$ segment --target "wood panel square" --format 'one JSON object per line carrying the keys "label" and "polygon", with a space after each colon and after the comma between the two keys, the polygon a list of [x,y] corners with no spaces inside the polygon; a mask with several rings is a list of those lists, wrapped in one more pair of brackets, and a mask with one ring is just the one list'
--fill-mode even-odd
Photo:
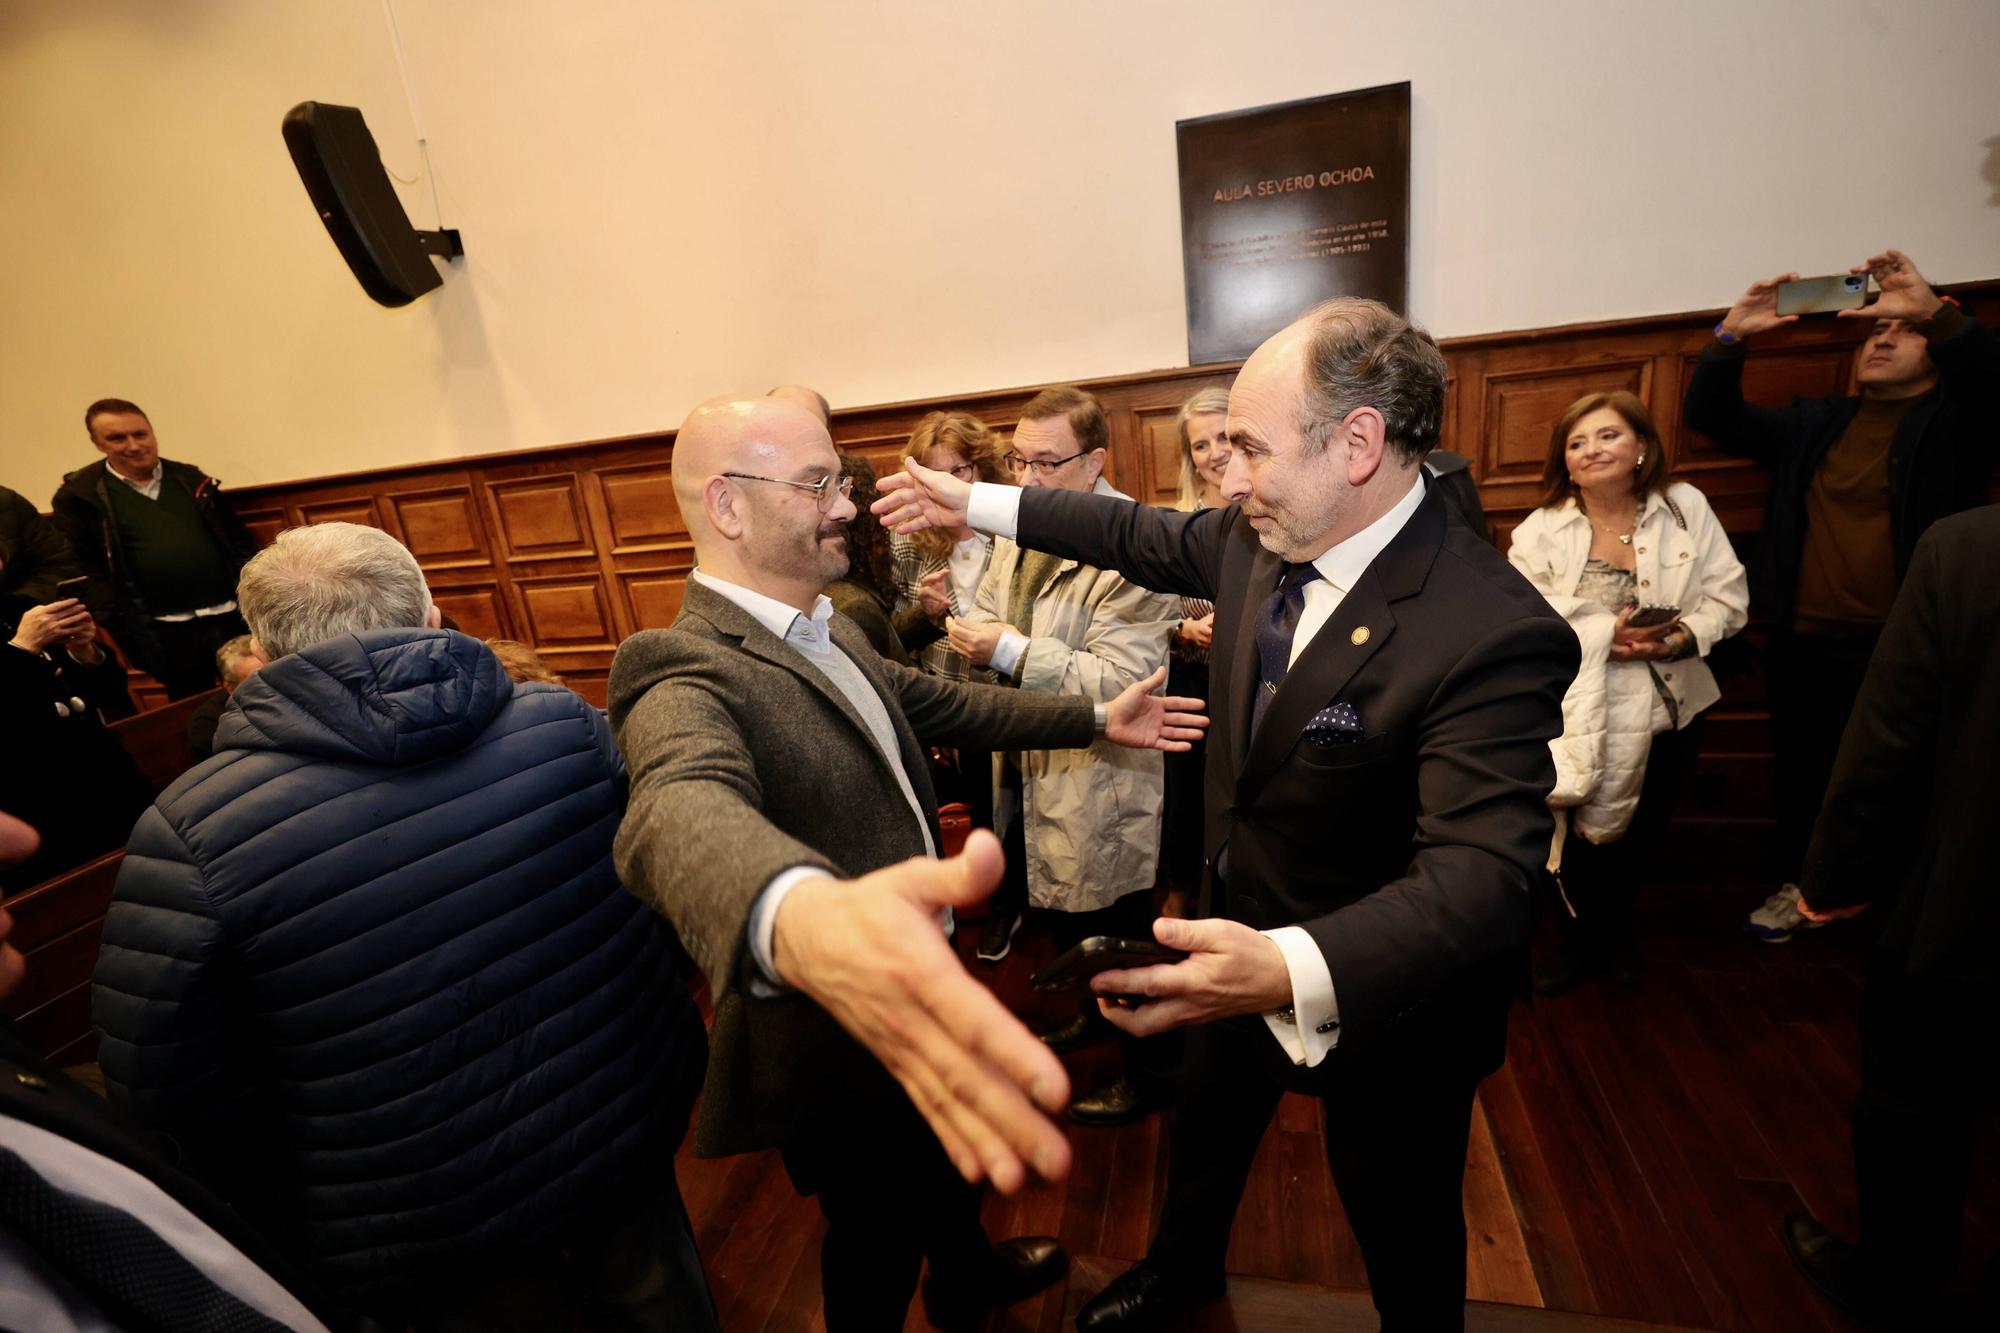
{"label": "wood panel square", "polygon": [[613,552],[620,553],[654,550],[685,543],[687,530],[673,493],[671,470],[665,466],[648,466],[599,470],[598,474],[609,526]]}
{"label": "wood panel square", "polygon": [[686,570],[651,570],[620,574],[620,580],[623,585],[632,623],[639,629],[663,628],[671,625],[678,615],[682,605],[687,575]]}
{"label": "wood panel square", "polygon": [[523,610],[528,640],[538,648],[615,648],[616,639],[601,580],[595,577],[562,576],[531,580],[515,580],[515,588]]}
{"label": "wood panel square", "polygon": [[401,527],[404,543],[426,569],[486,564],[489,560],[475,512],[470,486],[411,492],[390,492],[386,497]]}
{"label": "wood panel square", "polygon": [[1139,455],[1141,476],[1133,479],[1133,486],[1122,487],[1143,502],[1172,508],[1178,499],[1182,447],[1178,421],[1179,411],[1176,407],[1134,410],[1135,435],[1140,444]]}
{"label": "wood panel square", "polygon": [[1550,431],[1570,404],[1585,394],[1624,389],[1646,398],[1650,361],[1621,361],[1578,367],[1488,374],[1485,384],[1485,435],[1478,456],[1481,478],[1527,480],[1539,475],[1547,454]]}
{"label": "wood panel square", "polygon": [[237,515],[256,539],[260,547],[271,545],[280,531],[290,526],[282,510],[239,510]]}
{"label": "wood panel square", "polygon": [[301,523],[306,525],[334,522],[344,522],[382,528],[372,497],[363,497],[301,504],[298,511]]}
{"label": "wood panel square", "polygon": [[488,483],[505,557],[514,560],[594,554],[574,473],[564,473]]}
{"label": "wood panel square", "polygon": [[495,583],[432,588],[432,600],[462,633],[481,639],[516,637]]}

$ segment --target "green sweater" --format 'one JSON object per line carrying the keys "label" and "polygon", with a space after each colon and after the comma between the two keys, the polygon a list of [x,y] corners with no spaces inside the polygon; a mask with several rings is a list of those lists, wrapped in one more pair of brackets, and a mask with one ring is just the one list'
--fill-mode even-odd
{"label": "green sweater", "polygon": [[158,500],[150,500],[116,477],[108,480],[106,488],[126,566],[139,585],[147,607],[153,615],[170,615],[233,601],[235,580],[227,554],[218,548],[191,495],[171,474],[163,475]]}

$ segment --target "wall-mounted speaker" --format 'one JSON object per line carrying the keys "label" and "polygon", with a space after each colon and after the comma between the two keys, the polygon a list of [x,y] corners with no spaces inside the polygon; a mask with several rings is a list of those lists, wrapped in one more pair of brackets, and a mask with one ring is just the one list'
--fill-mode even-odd
{"label": "wall-mounted speaker", "polygon": [[406,305],[443,283],[432,258],[453,259],[464,254],[458,230],[419,231],[412,225],[387,175],[371,132],[358,108],[307,101],[295,106],[283,118],[282,133],[301,179],[332,240],[367,294],[385,307]]}

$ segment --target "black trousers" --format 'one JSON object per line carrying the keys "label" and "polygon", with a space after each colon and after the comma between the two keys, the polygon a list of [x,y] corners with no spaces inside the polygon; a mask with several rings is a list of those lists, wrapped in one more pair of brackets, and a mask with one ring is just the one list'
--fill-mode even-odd
{"label": "black trousers", "polygon": [[507,1256],[503,1262],[449,1278],[379,1317],[387,1327],[410,1327],[421,1333],[531,1333],[572,1328],[581,1313],[590,1328],[621,1333],[716,1333],[719,1324],[686,1209],[669,1164],[657,1171],[640,1197],[618,1208],[588,1211],[561,1236],[536,1249]]}
{"label": "black trousers", "polygon": [[1472,1064],[1420,1041],[1326,1065],[1308,1075],[1292,1066],[1259,1016],[1202,1025],[1189,1031],[1180,1093],[1171,1122],[1170,1173],[1162,1220],[1147,1259],[1151,1266],[1201,1282],[1221,1277],[1230,1229],[1258,1146],[1286,1086],[1308,1087],[1323,1103],[1329,1168],[1363,1257],[1384,1333],[1462,1329],[1465,1280],[1463,1177],[1473,1099],[1480,1077]]}
{"label": "black trousers", "polygon": [[134,661],[167,688],[170,699],[180,699],[207,692],[220,684],[214,655],[224,642],[249,631],[241,616],[233,611],[183,622],[152,621],[151,628],[159,651],[147,661]]}
{"label": "black trousers", "polygon": [[[1161,868],[1169,884],[1195,901],[1201,886],[1205,813],[1205,739],[1193,742],[1189,751],[1164,754],[1165,793],[1161,843]],[[1166,693],[1175,696],[1208,698],[1209,678],[1207,663],[1190,663],[1172,657]]]}
{"label": "black trousers", "polygon": [[1767,686],[1774,730],[1778,876],[1783,881],[1796,883],[1830,779],[1840,742],[1878,636],[1872,633],[1849,638],[1774,631],[1768,652]]}
{"label": "black trousers", "polygon": [[1561,877],[1564,895],[1575,912],[1574,920],[1557,906],[1567,935],[1586,948],[1629,944],[1633,933],[1633,898],[1649,877],[1675,809],[1694,771],[1706,720],[1699,715],[1685,728],[1652,737],[1639,803],[1623,837],[1600,846],[1572,833],[1564,841]]}
{"label": "black trousers", "polygon": [[1901,1309],[1917,1308],[1944,1292],[1959,1264],[1974,1142],[1983,1115],[2000,1100],[2000,1067],[1970,1034],[1988,1033],[2000,1010],[2000,982],[1992,978],[1913,978],[1904,973],[1898,959],[1879,954],[1871,966],[1861,1005],[1862,1083],[1852,1127],[1864,1275],[1885,1299]]}
{"label": "black trousers", "polygon": [[783,1160],[798,1192],[816,1197],[828,1225],[820,1253],[825,1323],[828,1333],[866,1333],[902,1327],[925,1259],[934,1276],[945,1282],[976,1280],[992,1252],[980,1219],[981,1191],[961,1178],[932,1131],[893,1079],[873,1064],[857,1080],[861,1088],[828,1096],[811,1133],[784,1146]]}

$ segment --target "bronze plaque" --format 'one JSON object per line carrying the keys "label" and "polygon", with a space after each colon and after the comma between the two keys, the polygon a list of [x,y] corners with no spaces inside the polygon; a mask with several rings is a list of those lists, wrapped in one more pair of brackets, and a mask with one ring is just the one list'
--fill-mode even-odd
{"label": "bronze plaque", "polygon": [[1405,83],[1177,122],[1190,365],[1238,359],[1319,301],[1336,296],[1371,296],[1402,312],[1407,298],[1410,124],[1410,84]]}

